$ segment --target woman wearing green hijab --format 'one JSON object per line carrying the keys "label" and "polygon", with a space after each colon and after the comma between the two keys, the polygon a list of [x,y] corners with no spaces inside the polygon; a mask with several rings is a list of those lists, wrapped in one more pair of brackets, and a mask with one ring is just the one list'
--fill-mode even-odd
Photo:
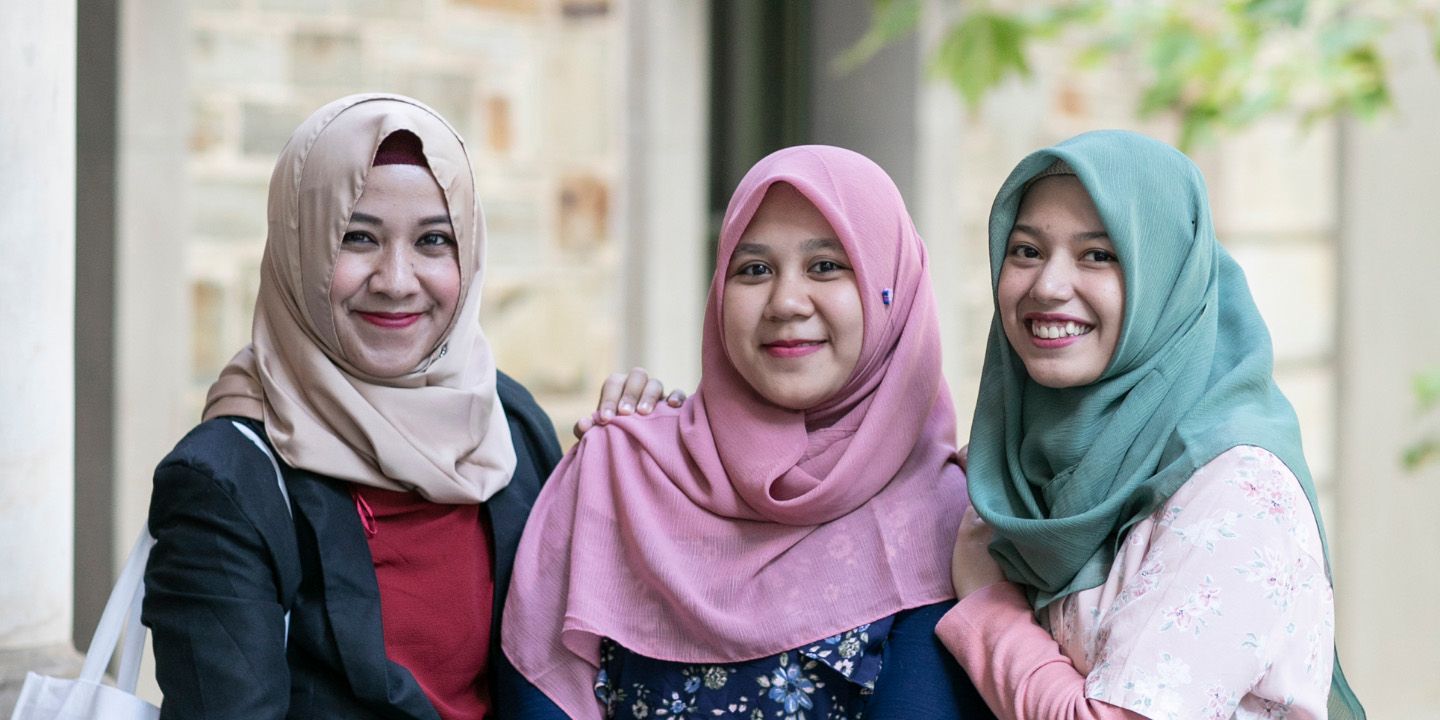
{"label": "woman wearing green hijab", "polygon": [[990,217],[990,257],[996,305],[969,450],[969,490],[973,503],[962,525],[952,566],[959,603],[936,629],[1000,718],[1364,718],[1334,656],[1333,598],[1323,531],[1294,411],[1273,382],[1271,341],[1237,263],[1216,243],[1203,177],[1188,157],[1163,143],[1136,133],[1104,131],[1085,134],[1023,159],[1000,189]]}

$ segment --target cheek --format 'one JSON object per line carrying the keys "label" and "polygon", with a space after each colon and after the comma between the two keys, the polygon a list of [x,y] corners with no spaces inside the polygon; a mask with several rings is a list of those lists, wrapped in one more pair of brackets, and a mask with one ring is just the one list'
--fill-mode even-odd
{"label": "cheek", "polygon": [[752,319],[753,312],[750,307],[753,303],[744,286],[726,286],[722,301],[721,310],[721,330],[727,354],[732,364],[738,366],[737,353],[750,344],[750,336],[755,324]]}
{"label": "cheek", "polygon": [[456,311],[461,291],[461,282],[458,261],[453,258],[430,258],[425,260],[425,283],[434,301],[447,318]]}
{"label": "cheek", "polygon": [[846,359],[853,366],[857,362],[862,351],[864,339],[864,311],[858,288],[853,283],[845,288],[839,288],[830,301],[832,309],[830,315],[838,326],[838,331],[843,333]]}
{"label": "cheek", "polygon": [[342,250],[337,257],[330,285],[329,299],[333,308],[338,308],[344,302],[362,290],[369,273],[368,266],[363,257],[355,253],[347,252]]}
{"label": "cheek", "polygon": [[1025,280],[1019,273],[1003,268],[997,286],[997,305],[1003,328],[1013,340],[1017,327],[1024,324],[1020,322],[1018,305],[1025,295],[1026,289]]}

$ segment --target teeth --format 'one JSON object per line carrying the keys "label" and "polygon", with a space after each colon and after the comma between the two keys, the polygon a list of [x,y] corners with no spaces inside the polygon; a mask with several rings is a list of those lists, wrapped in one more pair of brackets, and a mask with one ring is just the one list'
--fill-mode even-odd
{"label": "teeth", "polygon": [[1077,323],[1073,321],[1068,321],[1063,324],[1043,324],[1036,322],[1032,322],[1031,329],[1034,336],[1044,339],[1054,339],[1077,336],[1086,334],[1093,330],[1092,326]]}

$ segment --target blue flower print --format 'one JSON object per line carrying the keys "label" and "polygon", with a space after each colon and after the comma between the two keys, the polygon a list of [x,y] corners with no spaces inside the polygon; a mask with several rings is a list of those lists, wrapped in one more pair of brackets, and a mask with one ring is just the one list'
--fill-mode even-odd
{"label": "blue flower print", "polygon": [[781,666],[773,671],[770,680],[770,689],[768,695],[770,699],[783,704],[786,714],[792,714],[802,707],[808,709],[814,707],[810,696],[814,691],[815,685],[809,678],[802,676],[799,663],[789,664],[785,662],[786,656],[782,656]]}

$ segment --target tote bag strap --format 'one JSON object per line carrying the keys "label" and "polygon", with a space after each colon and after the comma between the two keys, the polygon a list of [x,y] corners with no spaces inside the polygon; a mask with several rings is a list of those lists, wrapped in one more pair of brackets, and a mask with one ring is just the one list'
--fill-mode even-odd
{"label": "tote bag strap", "polygon": [[[293,510],[291,506],[287,486],[277,460],[269,447],[257,434],[244,424],[231,420],[234,427],[259,448],[267,457],[275,473],[275,477],[287,511],[293,520]],[[288,634],[290,623],[290,612],[287,608],[284,619],[286,641],[288,646]]]}
{"label": "tote bag strap", "polygon": [[109,662],[117,647],[122,629],[129,619],[117,688],[133,694],[137,682],[140,658],[143,651],[145,632],[140,622],[141,609],[144,593],[143,577],[149,552],[155,541],[150,534],[147,522],[142,528],[108,600],[87,652],[79,679],[99,684]]}

